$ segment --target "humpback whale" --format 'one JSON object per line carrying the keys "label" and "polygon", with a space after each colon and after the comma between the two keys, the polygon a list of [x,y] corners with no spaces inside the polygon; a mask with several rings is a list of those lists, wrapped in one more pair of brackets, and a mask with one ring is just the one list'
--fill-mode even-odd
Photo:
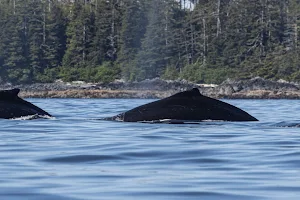
{"label": "humpback whale", "polygon": [[258,121],[257,119],[241,109],[227,103],[202,95],[197,88],[193,88],[193,89],[177,93],[169,97],[156,101],[143,105],[139,106],[128,111],[117,115],[112,117],[105,118],[105,120],[112,120],[128,122],[161,122],[174,123],[193,122],[197,121],[197,122],[209,120],[228,121]]}
{"label": "humpback whale", "polygon": [[51,115],[45,111],[36,106],[31,103],[26,101],[19,97],[18,96],[19,91],[20,93],[20,89],[14,88],[16,89],[6,90],[1,90],[0,93],[0,118],[5,119],[10,119],[27,116],[34,115],[48,116],[51,117]]}

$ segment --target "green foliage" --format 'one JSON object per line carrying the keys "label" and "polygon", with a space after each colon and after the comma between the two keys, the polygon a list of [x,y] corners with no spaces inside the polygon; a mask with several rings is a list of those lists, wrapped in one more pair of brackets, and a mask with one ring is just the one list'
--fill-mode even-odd
{"label": "green foliage", "polygon": [[38,73],[36,76],[36,81],[43,83],[47,83],[54,82],[57,78],[59,74],[59,68],[46,68],[43,73]]}
{"label": "green foliage", "polygon": [[228,78],[249,78],[257,76],[275,80],[282,79],[293,81],[300,81],[300,58],[300,17],[299,13],[300,5],[299,0],[275,0],[271,1],[251,0],[240,0],[236,1],[224,0],[204,0],[192,1],[195,5],[194,9],[190,10],[183,7],[180,3],[190,1],[166,0],[142,0],[52,1],[45,1],[27,0],[21,1],[5,0],[0,3],[0,79],[4,82],[22,83],[41,82],[51,82],[58,78],[68,81],[83,80],[89,82],[108,82],[118,78],[123,78],[130,81],[138,81],[149,78],[155,78],[174,79],[181,78],[200,83],[219,83]]}
{"label": "green foliage", "polygon": [[31,71],[28,69],[20,69],[16,68],[18,69],[10,70],[8,72],[8,80],[11,80],[11,82],[28,83],[31,83]]}
{"label": "green foliage", "polygon": [[93,79],[94,79],[95,82],[102,82],[106,83],[111,82],[118,78],[119,78],[120,73],[120,69],[117,67],[110,65],[112,64],[107,62],[102,65],[95,68],[96,72],[96,73]]}
{"label": "green foliage", "polygon": [[174,80],[178,79],[179,75],[179,73],[177,69],[175,68],[177,67],[171,66],[167,66],[167,67],[164,74],[162,75],[162,79],[169,80]]}
{"label": "green foliage", "polygon": [[60,78],[64,81],[68,82],[80,80],[79,77],[80,79],[80,71],[79,73],[80,69],[79,68],[71,67],[73,68],[65,67],[61,67],[59,73],[59,78]]}
{"label": "green foliage", "polygon": [[102,65],[94,67],[76,68],[62,67],[59,73],[60,78],[64,81],[70,82],[73,81],[77,81],[77,80],[89,82],[103,82],[107,83],[113,81],[118,78],[120,77],[121,69],[117,66],[113,66],[111,62],[104,62]]}
{"label": "green foliage", "polygon": [[235,73],[236,72],[232,69],[228,68],[220,68],[222,67],[216,68],[210,68],[207,66],[200,63],[193,63],[195,64],[188,65],[183,69],[181,75],[180,73],[180,78],[183,79],[198,83],[216,83],[218,84],[222,82],[228,78],[232,78]]}
{"label": "green foliage", "polygon": [[133,0],[125,2],[124,14],[122,22],[121,35],[120,50],[118,54],[118,59],[117,61],[121,67],[123,75],[125,79],[130,80],[136,79],[136,72],[135,74],[136,69],[137,61],[136,63],[138,53],[141,48],[142,44],[142,40],[144,37],[146,30],[147,19],[145,14],[146,6],[145,1],[139,1]]}

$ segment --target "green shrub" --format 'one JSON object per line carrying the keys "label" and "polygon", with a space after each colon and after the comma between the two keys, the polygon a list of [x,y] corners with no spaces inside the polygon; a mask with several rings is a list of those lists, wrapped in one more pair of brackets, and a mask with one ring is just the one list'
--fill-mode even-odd
{"label": "green shrub", "polygon": [[74,68],[61,67],[60,70],[59,75],[59,79],[60,77],[63,81],[68,82],[80,80],[79,69],[74,67]]}
{"label": "green shrub", "polygon": [[112,63],[108,62],[106,62],[101,65],[101,66],[96,67],[96,73],[93,79],[97,82],[104,82],[106,83],[114,81],[117,78],[119,78],[121,70],[120,69],[118,66],[113,66]]}
{"label": "green shrub", "polygon": [[167,80],[174,80],[178,79],[179,75],[179,73],[175,66],[167,66],[167,67],[164,74],[163,74],[161,78]]}
{"label": "green shrub", "polygon": [[28,69],[20,69],[16,68],[18,69],[13,69],[12,71],[12,69],[8,71],[8,80],[10,80],[10,82],[15,83],[29,83],[33,82],[31,74],[31,71]]}
{"label": "green shrub", "polygon": [[44,71],[44,73],[41,73],[37,74],[36,79],[37,82],[48,83],[52,82],[58,78],[59,70],[58,68],[46,68]]}
{"label": "green shrub", "polygon": [[114,66],[111,62],[106,62],[101,65],[96,67],[91,67],[71,68],[61,67],[59,74],[59,77],[64,81],[70,82],[71,81],[76,81],[97,82],[109,82],[113,81],[120,76],[120,69],[118,66]]}
{"label": "green shrub", "polygon": [[199,83],[214,83],[218,84],[222,82],[228,78],[232,78],[235,74],[235,70],[231,68],[225,67],[221,67],[211,68],[205,65],[201,65],[197,63],[185,66],[180,75],[180,78]]}

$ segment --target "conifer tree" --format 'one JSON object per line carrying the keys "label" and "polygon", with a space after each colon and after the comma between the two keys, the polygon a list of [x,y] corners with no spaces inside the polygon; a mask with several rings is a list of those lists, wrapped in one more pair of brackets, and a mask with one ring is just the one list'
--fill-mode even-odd
{"label": "conifer tree", "polygon": [[168,48],[171,48],[172,44],[169,36],[172,32],[174,30],[172,26],[171,19],[172,14],[173,16],[172,8],[173,10],[172,4],[169,3],[172,1],[164,1],[154,0],[149,2],[149,9],[147,15],[148,21],[145,36],[142,42],[142,48],[138,55],[137,60],[137,66],[139,74],[137,75],[137,79],[153,78],[158,77],[163,74],[169,61],[168,52]]}
{"label": "conifer tree", "polygon": [[42,45],[45,44],[44,37],[44,29],[43,29],[45,21],[44,18],[45,13],[44,6],[45,6],[42,2],[38,3],[34,1],[29,1],[28,4],[26,11],[26,20],[28,23],[27,27],[28,31],[26,34],[27,40],[27,44],[29,52],[28,53],[29,64],[31,72],[32,73],[31,78],[33,78],[43,71],[43,56]]}
{"label": "conifer tree", "polygon": [[127,0],[125,3],[125,9],[122,24],[120,43],[120,51],[118,55],[118,61],[122,66],[122,70],[123,74],[126,79],[131,79],[131,77],[135,73],[134,70],[136,66],[136,57],[138,53],[141,49],[141,41],[144,36],[146,28],[147,20],[145,14],[145,2],[134,0]]}
{"label": "conifer tree", "polygon": [[37,77],[37,81],[47,82],[55,80],[57,77],[58,71],[58,67],[61,66],[63,57],[66,47],[66,20],[63,11],[62,6],[57,2],[52,2],[48,1],[50,2],[45,2],[43,9],[43,18],[42,22],[43,26],[43,41],[40,47],[42,52],[41,51],[42,56],[41,60],[42,70]]}
{"label": "conifer tree", "polygon": [[[16,83],[27,82],[43,82],[52,81],[60,77],[70,80],[103,81],[112,80],[120,75],[127,80],[142,80],[148,78],[183,78],[199,82],[214,82],[218,83],[229,77],[247,78],[258,76],[275,80],[281,78],[296,81],[300,80],[299,66],[300,44],[300,18],[299,14],[300,6],[299,0],[167,0],[21,0],[0,0],[0,81],[7,81]],[[119,74],[118,66],[123,71]],[[195,5],[188,8],[184,5]]]}
{"label": "conifer tree", "polygon": [[6,4],[2,3],[4,4],[0,4],[0,84],[6,75],[6,73],[3,66],[4,64],[4,51],[5,53],[4,43],[3,39],[5,34],[5,21],[6,23],[5,17],[6,13],[5,12],[5,8]]}
{"label": "conifer tree", "polygon": [[3,66],[7,74],[6,81],[17,82],[26,82],[30,81],[31,75],[31,70],[28,66],[28,61],[27,57],[28,53],[27,45],[27,41],[28,21],[27,21],[25,8],[27,7],[27,1],[22,1],[15,5],[10,3],[8,7],[6,19],[4,35],[3,40],[3,46],[5,49],[4,58],[4,62]]}
{"label": "conifer tree", "polygon": [[67,41],[67,48],[63,60],[63,66],[69,68],[74,68],[82,67],[86,66],[88,50],[91,41],[89,35],[91,19],[90,14],[87,6],[75,0],[75,3],[71,5],[69,20],[66,31]]}

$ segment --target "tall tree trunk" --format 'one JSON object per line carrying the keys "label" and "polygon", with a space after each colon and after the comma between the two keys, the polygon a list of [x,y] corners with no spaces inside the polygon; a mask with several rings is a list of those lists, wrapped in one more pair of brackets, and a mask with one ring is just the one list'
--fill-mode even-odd
{"label": "tall tree trunk", "polygon": [[204,17],[202,18],[203,28],[203,64],[207,63],[206,62],[206,53],[207,51],[206,42],[207,44],[206,39],[206,21]]}
{"label": "tall tree trunk", "polygon": [[84,23],[83,28],[83,45],[82,58],[83,64],[85,62],[86,58],[85,45],[86,47],[86,26]]}
{"label": "tall tree trunk", "polygon": [[46,42],[46,9],[44,4],[43,13],[43,43],[45,46]]}
{"label": "tall tree trunk", "polygon": [[295,48],[298,48],[298,22],[297,24],[298,19],[297,21],[298,18],[297,13],[295,17],[294,15],[294,40]]}
{"label": "tall tree trunk", "polygon": [[[260,32],[260,38],[259,42],[260,48],[260,57],[264,55],[265,53],[265,48],[264,43],[265,37],[264,39],[265,35],[264,37],[265,31],[265,10],[266,4],[265,0],[260,0],[261,9],[260,24],[261,25]],[[259,59],[260,61],[262,60],[260,59]]]}
{"label": "tall tree trunk", "polygon": [[220,6],[221,2],[220,1],[222,0],[217,0],[217,31],[216,36],[218,37],[221,32],[221,28],[220,13]]}
{"label": "tall tree trunk", "polygon": [[115,28],[116,24],[115,25],[116,17],[116,11],[115,7],[118,3],[118,1],[112,1],[111,6],[111,16],[112,14],[111,21],[111,32],[109,37],[110,43],[111,52],[109,53],[109,57],[113,60],[115,59],[116,55],[115,55],[117,50],[116,47],[115,39],[116,37],[116,26]]}
{"label": "tall tree trunk", "polygon": [[15,16],[16,13],[16,0],[13,0],[13,12]]}
{"label": "tall tree trunk", "polygon": [[195,30],[194,29],[194,25],[192,24],[190,24],[191,34],[191,48],[189,58],[189,63],[192,64],[193,62],[193,57],[194,55],[193,56],[194,52],[194,39],[195,41],[194,34]]}
{"label": "tall tree trunk", "polygon": [[51,0],[48,0],[48,10],[50,14],[51,11]]}
{"label": "tall tree trunk", "polygon": [[[166,11],[165,16],[165,44],[167,47],[168,43],[168,36],[167,38],[168,30],[168,11]],[[168,9],[167,7],[166,9]]]}

